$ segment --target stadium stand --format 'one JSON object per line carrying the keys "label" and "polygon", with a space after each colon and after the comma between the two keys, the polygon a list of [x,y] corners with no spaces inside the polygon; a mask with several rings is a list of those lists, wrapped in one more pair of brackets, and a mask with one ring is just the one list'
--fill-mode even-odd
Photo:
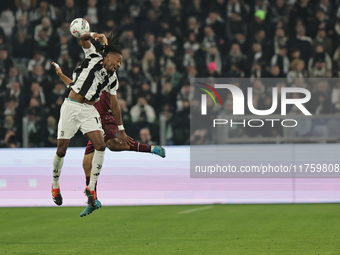
{"label": "stadium stand", "polygon": [[[56,133],[60,107],[67,91],[49,63],[53,60],[59,64],[66,75],[70,76],[76,65],[84,57],[78,42],[69,32],[69,24],[74,18],[83,17],[89,21],[91,30],[108,34],[113,30],[118,30],[124,61],[118,72],[120,83],[119,94],[124,120],[131,125],[127,128],[128,134],[138,140],[146,139],[139,135],[148,129],[151,142],[172,145],[190,144],[190,100],[194,92],[190,88],[189,79],[193,77],[220,77],[283,78],[287,77],[287,86],[291,86],[300,78],[340,78],[340,0],[124,0],[68,0],[62,1],[17,0],[0,2],[0,147],[41,147],[56,146]],[[340,114],[339,86],[326,86],[319,85],[311,92],[319,99],[312,101],[313,114]],[[277,137],[281,130],[253,135],[247,131],[235,130],[235,137]],[[259,107],[266,107],[270,93],[266,87],[260,90],[257,98]],[[85,146],[87,139],[78,134],[70,146]],[[223,115],[229,109],[219,109],[216,115]]]}

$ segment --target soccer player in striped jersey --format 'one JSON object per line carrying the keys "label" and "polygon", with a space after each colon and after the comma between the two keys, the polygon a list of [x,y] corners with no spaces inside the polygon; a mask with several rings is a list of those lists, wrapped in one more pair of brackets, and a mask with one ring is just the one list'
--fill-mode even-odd
{"label": "soccer player in striped jersey", "polygon": [[[91,174],[89,182],[84,192],[88,199],[88,205],[96,209],[96,195],[95,186],[102,167],[106,145],[104,139],[100,116],[94,105],[99,99],[103,91],[108,92],[110,99],[110,107],[118,125],[120,142],[132,145],[132,138],[126,135],[123,125],[120,108],[117,100],[116,91],[119,85],[115,71],[119,68],[123,60],[122,54],[119,49],[118,38],[113,32],[107,40],[106,35],[90,32],[86,32],[80,36],[81,44],[85,54],[85,58],[80,66],[74,72],[72,81],[69,85],[71,89],[68,98],[65,99],[60,111],[60,119],[58,125],[58,138],[57,151],[53,163],[53,171],[52,194],[53,201],[58,205],[62,205],[62,197],[60,191],[59,179],[65,154],[70,140],[79,129],[88,137],[92,143],[94,148],[93,158],[91,164]],[[91,38],[104,43],[97,52],[90,40]]]}
{"label": "soccer player in striped jersey", "polygon": [[[160,146],[152,146],[133,141],[132,140],[132,145],[119,141],[116,136],[117,130],[118,128],[115,120],[110,111],[110,104],[109,95],[107,92],[103,92],[98,102],[94,104],[95,107],[99,112],[104,132],[105,132],[104,137],[107,147],[112,151],[125,151],[123,150],[142,152],[150,153],[158,155],[164,158],[165,156],[165,150]],[[89,141],[86,148],[83,162],[83,166],[86,178],[86,185],[88,185],[90,180],[91,172],[91,163],[93,159],[94,149],[93,145],[91,141]],[[55,68],[57,74],[63,81],[67,86],[73,81],[63,74],[61,69],[58,64],[52,62]],[[88,215],[97,209],[101,208],[101,203],[97,197],[96,203],[96,207],[91,207],[89,204],[85,209],[80,215],[82,217]],[[96,191],[96,185],[95,188]]]}

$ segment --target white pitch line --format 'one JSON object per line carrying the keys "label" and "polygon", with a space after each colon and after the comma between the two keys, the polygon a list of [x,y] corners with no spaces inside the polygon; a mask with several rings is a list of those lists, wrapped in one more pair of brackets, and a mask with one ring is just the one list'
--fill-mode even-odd
{"label": "white pitch line", "polygon": [[180,214],[185,214],[194,212],[198,211],[205,210],[213,208],[213,207],[211,204],[210,206],[206,206],[192,209],[187,210],[179,212],[177,213]]}

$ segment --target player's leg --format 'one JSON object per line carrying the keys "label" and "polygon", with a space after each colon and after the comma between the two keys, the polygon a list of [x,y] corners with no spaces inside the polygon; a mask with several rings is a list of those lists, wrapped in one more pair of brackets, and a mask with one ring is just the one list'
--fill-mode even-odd
{"label": "player's leg", "polygon": [[104,161],[105,149],[106,147],[103,136],[102,131],[97,130],[87,133],[86,134],[92,143],[94,147],[94,152],[91,167],[91,172],[89,185],[86,187],[85,192],[88,197],[88,202],[92,207],[96,207],[96,195],[95,186],[101,171],[103,162]]}
{"label": "player's leg", "polygon": [[57,205],[61,205],[62,203],[62,197],[60,191],[59,176],[60,178],[61,170],[63,165],[64,157],[66,153],[67,148],[69,144],[70,139],[59,139],[57,143],[57,152],[54,158],[53,163],[53,171],[52,192],[52,196],[53,200]]}
{"label": "player's leg", "polygon": [[160,156],[164,158],[165,156],[165,150],[162,146],[158,145],[149,145],[138,142],[136,142],[132,145],[128,147],[130,147],[129,150],[131,151],[142,152],[155,154]]}
{"label": "player's leg", "polygon": [[62,197],[60,191],[59,179],[60,177],[63,164],[64,157],[66,154],[70,139],[72,138],[79,128],[80,124],[77,120],[76,117],[80,109],[81,105],[75,105],[66,100],[65,100],[61,108],[60,115],[60,119],[58,125],[58,134],[57,151],[53,161],[53,170],[52,177],[53,175],[52,188],[52,197],[54,202],[58,205],[62,205]]}
{"label": "player's leg", "polygon": [[[89,153],[84,155],[83,163],[83,167],[86,179],[86,186],[88,186],[89,185],[91,173],[92,163],[94,153],[94,149],[93,147],[93,151]],[[92,144],[89,140],[89,142],[92,146]],[[86,148],[87,151],[89,145]]]}
{"label": "player's leg", "polygon": [[[91,141],[89,141],[86,147],[85,153],[83,161],[83,167],[85,175],[86,181],[86,186],[88,186],[90,182],[91,171],[92,167],[92,163],[94,152],[94,147]],[[96,196],[98,197],[97,194],[97,181],[95,185]]]}
{"label": "player's leg", "polygon": [[[83,167],[86,178],[86,186],[88,186],[90,181],[91,170],[92,166],[92,161],[94,153],[94,148],[91,141],[89,141],[87,145],[83,161]],[[102,207],[100,200],[99,202],[98,197],[97,195],[96,201],[96,207],[93,207],[88,204],[84,210],[80,213],[80,217],[82,217],[86,216],[90,214],[94,211]],[[97,191],[95,186],[96,196],[97,194]],[[97,182],[96,185],[97,187]]]}
{"label": "player's leg", "polygon": [[[86,186],[88,186],[90,181],[91,172],[92,166],[92,162],[95,149],[91,140],[89,141],[88,142],[85,150],[85,154],[83,160],[83,167],[85,175],[86,181]],[[96,189],[97,183],[95,186],[95,191]]]}
{"label": "player's leg", "polygon": [[88,198],[88,204],[93,207],[96,207],[96,196],[95,185],[101,170],[104,159],[105,150],[106,146],[104,141],[103,132],[102,126],[99,113],[93,105],[88,105],[84,104],[80,117],[82,125],[81,123],[80,129],[84,135],[88,137],[92,143],[94,148],[94,152],[92,161],[91,166],[91,172],[90,181],[84,192]]}
{"label": "player's leg", "polygon": [[112,138],[107,141],[106,140],[106,144],[107,148],[108,148],[112,151],[120,151],[129,150],[130,148],[130,147],[124,140],[121,144],[118,139],[119,138]]}
{"label": "player's leg", "polygon": [[[86,186],[89,187],[91,178],[92,167],[95,150],[94,144],[92,143],[91,139],[91,132],[89,132],[90,136],[90,140],[88,143],[86,147],[85,154],[83,162],[83,168],[85,173],[86,181]],[[87,206],[84,211],[80,214],[81,217],[85,216],[91,213],[95,210],[100,208],[101,204],[97,197],[97,192],[96,188],[97,186],[97,182],[96,180],[94,189],[96,197],[96,205],[95,207],[88,205]],[[101,127],[101,131],[102,129],[104,133],[105,131],[105,138],[104,142],[111,137],[111,136],[107,134],[105,129]],[[101,122],[103,126],[105,123],[105,118],[98,122]],[[84,193],[88,192],[86,188]],[[96,119],[96,125],[97,123],[97,119]]]}
{"label": "player's leg", "polygon": [[106,146],[112,151],[126,151],[124,150],[132,151],[148,153],[152,153],[160,156],[164,158],[165,156],[165,151],[163,147],[159,146],[153,146],[134,141],[134,144],[130,146],[124,141],[123,140],[122,145],[117,138],[113,138],[107,141],[106,142]]}
{"label": "player's leg", "polygon": [[105,138],[106,146],[112,151],[122,151],[127,150],[139,152],[143,152],[156,154],[164,158],[165,156],[165,149],[160,146],[152,146],[134,141],[133,145],[128,145],[125,141],[119,142],[116,135],[118,127],[117,127],[116,123],[111,121],[106,122],[102,121],[103,129],[105,132]]}

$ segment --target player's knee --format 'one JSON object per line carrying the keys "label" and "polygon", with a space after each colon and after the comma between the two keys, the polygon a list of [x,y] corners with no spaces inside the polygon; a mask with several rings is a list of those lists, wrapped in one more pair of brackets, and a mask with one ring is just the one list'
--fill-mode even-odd
{"label": "player's knee", "polygon": [[58,140],[57,151],[56,155],[57,154],[60,157],[64,157],[66,155],[67,147],[68,149],[69,140]]}
{"label": "player's knee", "polygon": [[62,149],[63,148],[58,148],[57,151],[57,153],[56,153],[58,157],[64,157],[66,154],[66,150]]}
{"label": "player's knee", "polygon": [[95,150],[100,151],[104,151],[106,147],[106,145],[103,141],[103,143],[100,143],[95,146],[94,145]]}

